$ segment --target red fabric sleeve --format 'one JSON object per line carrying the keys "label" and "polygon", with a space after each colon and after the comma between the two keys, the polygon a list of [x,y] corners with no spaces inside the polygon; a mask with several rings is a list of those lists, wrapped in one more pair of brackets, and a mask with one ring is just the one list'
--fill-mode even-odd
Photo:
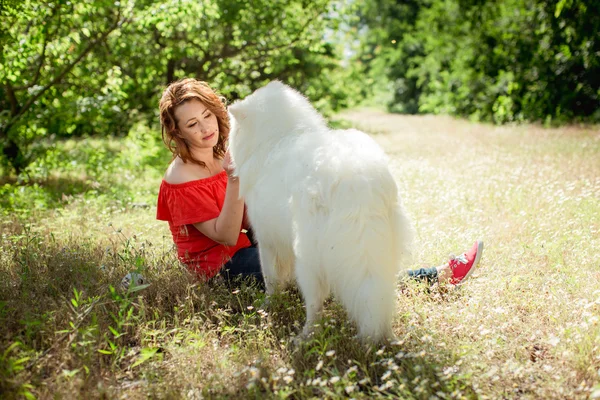
{"label": "red fabric sleeve", "polygon": [[216,218],[220,215],[220,209],[212,186],[208,185],[180,185],[176,187],[163,182],[160,188],[157,207],[157,219],[169,221],[177,226],[196,223],[203,222]]}
{"label": "red fabric sleeve", "polygon": [[158,195],[157,206],[157,214],[156,216],[157,220],[170,221],[171,217],[167,204],[166,196],[165,192],[166,190],[164,184],[161,184]]}

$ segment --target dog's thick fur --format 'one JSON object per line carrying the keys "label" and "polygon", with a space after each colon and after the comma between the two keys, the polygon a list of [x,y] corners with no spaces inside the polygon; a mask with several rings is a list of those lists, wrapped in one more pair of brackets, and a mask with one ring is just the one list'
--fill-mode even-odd
{"label": "dog's thick fur", "polygon": [[341,302],[357,325],[360,337],[376,341],[392,337],[392,323],[395,307],[395,289],[399,268],[410,252],[412,229],[401,205],[396,184],[390,172],[385,154],[369,136],[357,130],[330,130],[321,116],[304,96],[280,82],[272,82],[229,108],[231,118],[230,149],[240,181],[240,191],[247,204],[249,217],[258,241],[261,264],[268,295],[295,277],[305,300],[307,316],[304,334],[309,333],[330,291]]}

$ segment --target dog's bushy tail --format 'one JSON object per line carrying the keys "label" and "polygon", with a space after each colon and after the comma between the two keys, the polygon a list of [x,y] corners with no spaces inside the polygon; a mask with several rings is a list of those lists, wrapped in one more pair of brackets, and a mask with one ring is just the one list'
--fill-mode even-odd
{"label": "dog's bushy tail", "polygon": [[[358,245],[347,252],[353,252],[353,257],[345,258],[342,263],[350,274],[343,277],[343,290],[336,290],[336,294],[341,300],[352,319],[356,322],[359,335],[363,340],[374,342],[393,338],[392,323],[394,318],[396,301],[397,275],[401,267],[406,268],[410,258],[414,233],[411,222],[404,211],[400,202],[395,198],[387,208],[387,218],[379,219],[357,218],[356,221],[365,221],[364,225],[358,224],[347,232],[351,235],[363,232],[351,241]],[[335,281],[340,280],[341,273]]]}
{"label": "dog's bushy tail", "polygon": [[[390,270],[386,268],[381,269],[382,274],[371,274],[364,278],[358,287],[351,313],[358,326],[359,334],[362,338],[376,342],[393,338],[392,323],[395,312],[396,282],[393,276],[389,276]],[[393,246],[391,260],[383,257],[377,261],[384,263],[390,262],[396,266],[392,269],[397,273],[400,269],[405,270],[412,259],[412,251],[415,233],[412,223],[407,215],[399,198],[392,208],[390,217],[391,221],[392,235],[391,245]]]}
{"label": "dog's bushy tail", "polygon": [[395,310],[395,283],[393,279],[386,279],[382,276],[369,275],[358,282],[358,285],[355,293],[346,293],[346,299],[341,299],[352,319],[356,322],[359,335],[363,340],[378,342],[384,339],[389,339],[393,336],[392,329],[392,323]]}
{"label": "dog's bushy tail", "polygon": [[398,197],[397,203],[393,206],[391,218],[392,222],[392,227],[394,238],[393,242],[394,246],[395,259],[397,260],[399,269],[405,270],[412,260],[415,232],[412,222],[404,210],[400,197]]}

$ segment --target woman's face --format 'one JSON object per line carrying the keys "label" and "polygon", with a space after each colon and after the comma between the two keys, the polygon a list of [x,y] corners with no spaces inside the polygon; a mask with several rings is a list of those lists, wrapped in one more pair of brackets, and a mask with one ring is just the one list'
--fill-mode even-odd
{"label": "woman's face", "polygon": [[219,136],[219,131],[217,117],[200,101],[196,99],[190,99],[177,107],[174,112],[180,135],[186,141],[190,147],[201,148],[212,148],[217,144]]}

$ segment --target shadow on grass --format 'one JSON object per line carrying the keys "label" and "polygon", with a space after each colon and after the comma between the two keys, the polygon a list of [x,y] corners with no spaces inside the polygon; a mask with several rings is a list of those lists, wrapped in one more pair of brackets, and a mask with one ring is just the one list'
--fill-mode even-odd
{"label": "shadow on grass", "polygon": [[[424,328],[410,325],[404,320],[397,331],[399,342],[381,347],[366,346],[354,338],[356,331],[340,305],[332,300],[327,302],[322,321],[310,338],[298,345],[292,340],[301,330],[305,316],[301,294],[293,287],[272,297],[269,304],[265,304],[265,294],[255,285],[228,286],[218,282],[207,284],[199,283],[177,263],[173,255],[147,252],[140,244],[119,236],[103,245],[74,238],[64,241],[39,236],[17,224],[2,226],[0,262],[0,344],[3,349],[18,340],[32,355],[51,350],[52,356],[39,361],[43,368],[32,371],[32,375],[21,375],[32,382],[62,376],[65,359],[72,370],[86,367],[92,371],[85,383],[91,390],[108,376],[129,370],[135,379],[147,379],[144,370],[131,368],[136,356],[144,345],[145,329],[186,332],[186,321],[200,320],[200,334],[216,339],[219,347],[214,352],[237,348],[230,361],[249,359],[259,373],[253,378],[248,367],[236,372],[239,378],[234,382],[215,382],[201,389],[207,398],[273,398],[287,392],[290,398],[326,398],[346,396],[368,398],[429,398],[437,393],[460,393],[463,398],[475,397],[466,377],[460,376],[455,368],[457,356],[420,338],[425,335]],[[143,291],[130,297],[119,290],[109,290],[109,286],[117,287],[125,274],[134,270],[142,273],[152,285]],[[157,391],[166,389],[160,377],[173,373],[168,363],[156,363],[152,372],[157,378]],[[188,389],[170,381],[168,389],[178,396]],[[120,355],[106,354],[108,341],[121,350]],[[93,304],[97,304],[89,315],[83,315],[81,304]],[[234,369],[245,365],[233,363]],[[52,359],[64,360],[53,364]]]}
{"label": "shadow on grass", "polygon": [[[14,214],[26,216],[35,211],[55,210],[63,208],[74,200],[95,198],[104,201],[127,201],[131,198],[132,186],[128,184],[106,183],[101,183],[85,177],[62,176],[64,177],[53,177],[42,180],[32,180],[24,184],[14,184],[14,179],[3,178],[0,182],[0,214]],[[131,206],[147,207],[147,204],[139,203]]]}
{"label": "shadow on grass", "polygon": [[[264,398],[279,398],[283,392],[291,398],[335,398],[342,397],[422,399],[453,393],[456,398],[477,398],[467,376],[460,375],[457,364],[458,356],[441,347],[420,340],[428,333],[422,328],[409,325],[408,316],[404,316],[397,341],[377,346],[362,343],[356,337],[357,332],[341,305],[331,298],[326,303],[323,317],[309,338],[298,342],[294,339],[301,332],[305,317],[302,297],[297,288],[292,287],[271,297],[269,303],[265,304],[265,294],[254,286],[243,286],[236,290],[217,285],[212,291],[213,307],[224,311],[214,315],[213,328],[227,333],[219,336],[224,343],[236,343],[247,348],[255,356],[250,366],[238,371],[240,380],[234,384],[223,386],[216,384],[203,392],[206,397],[243,399]],[[257,334],[257,329],[248,329],[249,324],[255,328],[259,325],[268,330],[267,338]],[[275,357],[290,367],[286,369],[270,361]]]}
{"label": "shadow on grass", "polygon": [[[91,240],[72,237],[62,241],[33,232],[18,222],[0,224],[0,244],[2,248],[0,255],[0,338],[17,338],[23,333],[34,343],[43,346],[46,336],[35,337],[35,332],[24,332],[28,325],[38,325],[51,316],[52,324],[44,329],[63,329],[72,313],[71,300],[75,295],[74,290],[78,291],[84,298],[107,297],[110,286],[118,288],[123,277],[129,272],[138,271],[154,282],[162,280],[161,285],[155,285],[145,292],[147,300],[158,302],[164,311],[170,311],[177,297],[186,291],[191,279],[171,253],[151,252],[146,250],[148,243],[117,236],[108,236],[103,244]],[[103,315],[108,322],[111,316]]]}

